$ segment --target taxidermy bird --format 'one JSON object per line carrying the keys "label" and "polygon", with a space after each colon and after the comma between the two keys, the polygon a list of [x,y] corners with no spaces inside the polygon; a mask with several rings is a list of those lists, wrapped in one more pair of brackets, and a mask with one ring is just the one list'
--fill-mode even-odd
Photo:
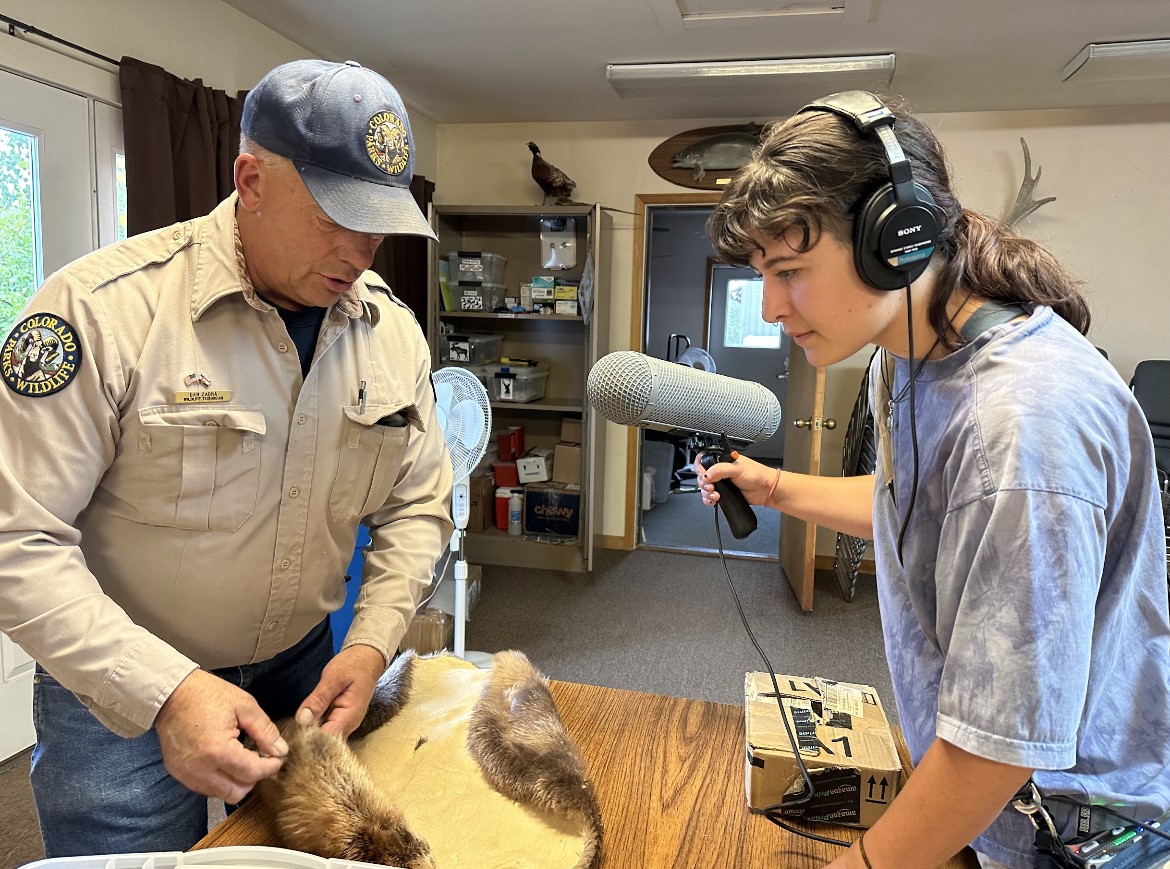
{"label": "taxidermy bird", "polygon": [[576,186],[574,181],[561,170],[543,159],[539,147],[533,142],[528,142],[527,146],[532,153],[531,175],[545,195],[542,204],[548,204],[551,197],[553,204],[559,205],[574,204],[571,197]]}

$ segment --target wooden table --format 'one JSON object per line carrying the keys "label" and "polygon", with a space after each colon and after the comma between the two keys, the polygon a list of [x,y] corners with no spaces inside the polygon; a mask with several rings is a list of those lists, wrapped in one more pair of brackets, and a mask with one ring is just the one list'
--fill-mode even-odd
{"label": "wooden table", "polygon": [[[800,838],[747,811],[744,784],[744,717],[742,707],[570,683],[552,682],[552,690],[566,728],[580,748],[596,787],[605,827],[603,868],[614,869],[780,867],[787,869],[820,869],[841,852],[839,847]],[[271,819],[256,801],[250,800],[194,846],[200,848],[236,845],[277,845]],[[856,839],[859,829],[817,824],[809,830],[844,840]],[[968,849],[939,869],[979,869],[974,854]],[[894,730],[905,769],[909,769],[908,756],[899,731]]]}

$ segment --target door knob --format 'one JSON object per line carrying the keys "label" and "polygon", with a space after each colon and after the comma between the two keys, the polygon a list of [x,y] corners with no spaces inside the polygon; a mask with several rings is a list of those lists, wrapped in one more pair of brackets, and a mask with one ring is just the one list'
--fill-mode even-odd
{"label": "door knob", "polygon": [[[822,421],[818,419],[815,427],[819,428],[823,425],[824,428],[831,430],[835,429],[837,425],[836,420],[831,417]],[[794,426],[798,428],[810,428],[814,427],[812,418],[804,419],[797,418],[793,422]]]}

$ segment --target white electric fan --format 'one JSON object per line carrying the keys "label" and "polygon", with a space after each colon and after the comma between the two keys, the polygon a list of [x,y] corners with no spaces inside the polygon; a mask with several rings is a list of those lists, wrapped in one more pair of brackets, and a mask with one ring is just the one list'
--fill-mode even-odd
{"label": "white electric fan", "polygon": [[463,549],[463,536],[469,516],[469,476],[484,454],[491,429],[491,412],[486,389],[475,375],[463,368],[446,367],[432,373],[436,399],[436,411],[451,460],[453,482],[452,497],[452,516],[455,528],[450,543],[450,552],[454,556],[455,598],[454,655],[481,665],[490,665],[490,655],[467,653],[465,646],[468,614],[468,570]]}

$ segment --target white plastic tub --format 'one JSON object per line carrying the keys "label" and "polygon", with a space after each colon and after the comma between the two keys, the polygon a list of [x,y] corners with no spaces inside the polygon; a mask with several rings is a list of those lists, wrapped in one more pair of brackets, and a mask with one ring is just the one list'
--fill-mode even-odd
{"label": "white plastic tub", "polygon": [[174,869],[178,867],[217,867],[221,869],[385,869],[372,864],[325,858],[293,850],[262,846],[234,846],[186,852],[165,852],[56,858],[45,859],[28,864],[22,869]]}

